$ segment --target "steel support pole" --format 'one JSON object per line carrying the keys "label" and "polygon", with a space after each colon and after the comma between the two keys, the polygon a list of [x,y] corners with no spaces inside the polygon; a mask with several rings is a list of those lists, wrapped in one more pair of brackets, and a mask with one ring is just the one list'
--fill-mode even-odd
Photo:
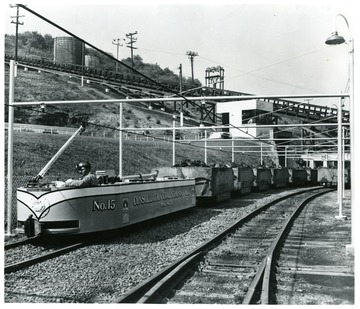
{"label": "steel support pole", "polygon": [[119,124],[120,128],[119,135],[119,177],[122,178],[123,176],[123,168],[122,170],[123,164],[123,131],[122,133],[123,125],[123,103],[119,103]]}
{"label": "steel support pole", "polygon": [[236,163],[235,162],[234,144],[234,139],[232,139],[232,146],[231,144],[232,150],[232,162]]}
{"label": "steel support pole", "polygon": [[204,161],[207,165],[207,130],[205,130],[204,133],[205,134],[204,139],[204,154],[205,156]]}
{"label": "steel support pole", "polygon": [[337,147],[338,153],[338,160],[337,165],[338,163],[337,174],[337,182],[338,206],[339,214],[334,218],[342,220],[341,219],[346,219],[346,216],[343,216],[343,172],[342,151],[342,100],[343,99],[339,98],[338,109],[338,113],[337,117],[338,127],[337,131],[338,135],[338,143]]}
{"label": "steel support pole", "polygon": [[8,155],[7,178],[7,221],[6,236],[12,236],[12,205],[13,193],[12,195],[13,189],[13,133],[14,113],[14,109],[13,105],[14,99],[15,77],[15,61],[10,59],[9,86],[9,95],[8,118]]}
{"label": "steel support pole", "polygon": [[351,197],[351,222],[352,220],[351,229],[351,245],[347,246],[347,250],[352,251],[355,245],[354,243],[355,239],[355,215],[354,211],[355,205],[355,182],[354,184],[355,176],[355,133],[354,126],[355,122],[354,107],[354,38],[349,43],[350,50],[349,51],[349,74],[350,106],[349,111],[350,109],[350,170],[350,175]]}
{"label": "steel support pole", "polygon": [[175,165],[175,143],[176,139],[175,141],[176,135],[175,129],[176,127],[176,116],[173,116],[173,144],[172,159],[172,164]]}

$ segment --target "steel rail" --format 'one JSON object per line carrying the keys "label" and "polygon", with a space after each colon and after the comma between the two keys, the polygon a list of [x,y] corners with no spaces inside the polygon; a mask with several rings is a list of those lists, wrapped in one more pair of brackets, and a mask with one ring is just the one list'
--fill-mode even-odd
{"label": "steel rail", "polygon": [[61,255],[77,249],[89,243],[90,242],[81,242],[79,243],[73,244],[57,250],[50,252],[52,253],[45,254],[41,256],[29,259],[16,263],[11,264],[7,266],[5,266],[4,271],[5,275],[25,268],[39,263],[47,260]]}
{"label": "steel rail", "polygon": [[4,249],[7,250],[30,243],[33,241],[37,240],[40,238],[37,236],[28,238],[18,241],[6,244],[5,242],[4,246]]}
{"label": "steel rail", "polygon": [[[307,192],[323,188],[320,186],[316,187],[308,188],[300,191],[291,193],[285,196],[276,199],[258,208],[241,218],[218,234],[212,238],[178,259],[174,262],[151,277],[137,285],[115,301],[117,303],[137,303],[141,301],[146,301],[147,297],[150,301],[154,296],[154,294],[151,295],[150,290],[153,289],[153,293],[156,293],[166,284],[158,283],[162,280],[171,273],[173,273],[166,279],[168,284],[170,277],[178,276],[181,271],[186,265],[199,258],[205,255],[208,250],[229,234],[254,217],[271,206],[282,201],[294,196]],[[177,271],[174,270],[181,264],[184,264],[179,267]],[[146,296],[146,298],[142,298]]]}

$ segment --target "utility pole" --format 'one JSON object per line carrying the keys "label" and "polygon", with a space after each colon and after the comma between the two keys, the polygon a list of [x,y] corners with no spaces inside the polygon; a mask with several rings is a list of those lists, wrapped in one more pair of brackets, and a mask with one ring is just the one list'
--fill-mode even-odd
{"label": "utility pole", "polygon": [[19,16],[19,6],[17,5],[10,5],[10,8],[12,8],[16,7],[17,9],[17,15],[15,16],[11,16],[11,18],[16,18],[16,21],[12,21],[10,22],[16,24],[16,28],[15,43],[15,62],[17,62],[18,56],[18,26],[24,24],[23,22],[19,22],[19,18],[22,17],[26,17],[23,15]]}
{"label": "utility pole", "polygon": [[180,86],[178,87],[180,87],[179,91],[181,95],[182,91],[182,64],[180,64],[179,69],[179,74],[180,82]]}
{"label": "utility pole", "polygon": [[127,47],[131,49],[131,55],[132,67],[134,66],[133,55],[133,49],[138,49],[135,47],[133,47],[133,45],[137,40],[137,38],[132,36],[136,35],[139,32],[135,31],[134,33],[130,33],[126,34],[126,36],[130,41],[126,44],[128,44]]}
{"label": "utility pole", "polygon": [[[122,38],[116,38],[118,39],[113,39],[112,45],[113,44],[117,46],[117,60],[119,60],[119,47],[124,45],[120,43],[123,39],[124,42],[126,40]],[[116,74],[118,71],[118,62],[116,62]]]}
{"label": "utility pole", "polygon": [[190,60],[191,64],[192,81],[194,84],[194,76],[193,67],[194,57],[198,56],[198,53],[197,52],[187,51],[186,54]]}

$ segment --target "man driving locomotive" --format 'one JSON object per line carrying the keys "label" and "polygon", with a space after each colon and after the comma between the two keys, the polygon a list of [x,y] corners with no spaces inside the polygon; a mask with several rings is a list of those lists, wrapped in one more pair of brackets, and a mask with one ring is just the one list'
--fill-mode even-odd
{"label": "man driving locomotive", "polygon": [[76,168],[78,171],[82,176],[80,179],[70,179],[66,180],[65,185],[67,187],[85,187],[98,186],[98,181],[95,175],[91,173],[91,165],[90,163],[86,161],[87,162],[82,162],[76,165]]}

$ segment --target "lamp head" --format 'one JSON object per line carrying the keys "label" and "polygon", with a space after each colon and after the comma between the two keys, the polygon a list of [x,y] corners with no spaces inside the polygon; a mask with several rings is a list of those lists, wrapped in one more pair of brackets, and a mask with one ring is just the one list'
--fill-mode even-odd
{"label": "lamp head", "polygon": [[344,43],[345,41],[344,37],[340,36],[339,36],[337,31],[336,31],[334,32],[333,32],[331,36],[328,38],[327,39],[325,42],[327,45],[338,45]]}

